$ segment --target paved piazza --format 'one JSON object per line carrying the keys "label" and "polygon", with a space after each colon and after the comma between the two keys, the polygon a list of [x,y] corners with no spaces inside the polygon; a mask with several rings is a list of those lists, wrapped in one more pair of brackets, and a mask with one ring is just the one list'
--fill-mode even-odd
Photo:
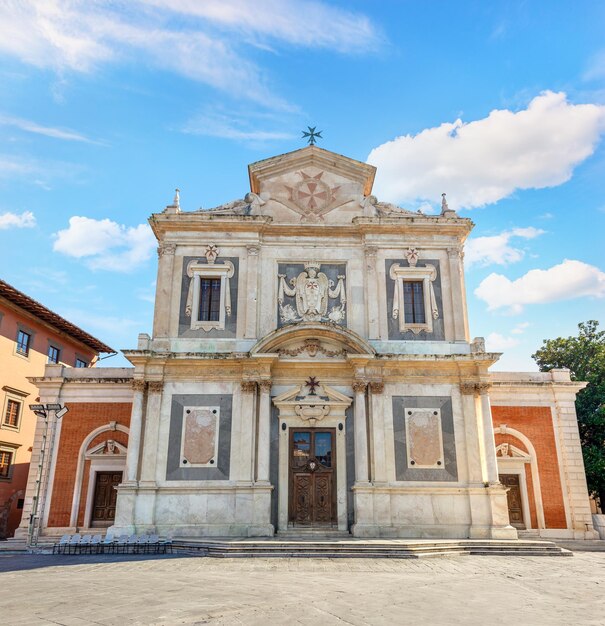
{"label": "paved piazza", "polygon": [[605,553],[578,552],[572,557],[500,557],[462,556],[425,559],[218,559],[176,556],[146,557],[116,556],[0,556],[0,608],[3,624],[17,625],[154,624],[416,624],[484,624],[488,623],[547,624],[605,624]]}

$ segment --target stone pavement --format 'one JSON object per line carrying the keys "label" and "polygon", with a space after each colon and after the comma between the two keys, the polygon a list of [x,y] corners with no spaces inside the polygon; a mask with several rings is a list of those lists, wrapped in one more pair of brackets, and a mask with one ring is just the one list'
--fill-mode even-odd
{"label": "stone pavement", "polygon": [[314,624],[398,624],[429,625],[511,623],[522,625],[605,625],[605,553],[583,552],[571,557],[522,557],[466,556],[419,559],[216,559],[176,555],[158,556],[66,556],[32,555],[0,556],[0,613],[3,622],[12,626],[59,624],[67,626],[97,625],[224,624]]}

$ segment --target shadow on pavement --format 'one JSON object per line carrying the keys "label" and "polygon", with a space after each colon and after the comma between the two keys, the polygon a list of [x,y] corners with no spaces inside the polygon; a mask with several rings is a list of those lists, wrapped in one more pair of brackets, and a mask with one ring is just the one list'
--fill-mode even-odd
{"label": "shadow on pavement", "polygon": [[121,555],[117,554],[95,555],[61,555],[39,554],[18,554],[16,555],[0,555],[0,573],[38,569],[48,567],[69,566],[108,563],[162,560],[171,559],[196,558],[186,554],[129,554]]}

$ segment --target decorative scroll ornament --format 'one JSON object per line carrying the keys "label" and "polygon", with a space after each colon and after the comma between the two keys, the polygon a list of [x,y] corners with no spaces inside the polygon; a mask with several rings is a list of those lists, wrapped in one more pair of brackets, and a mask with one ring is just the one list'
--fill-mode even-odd
{"label": "decorative scroll ornament", "polygon": [[[337,323],[344,321],[346,313],[346,304],[345,275],[338,275],[338,281],[334,289],[334,281],[328,279],[324,273],[320,272],[321,264],[317,262],[308,262],[304,264],[305,270],[295,278],[290,279],[290,287],[286,282],[286,274],[279,274],[278,301],[281,321],[285,323],[305,321],[330,321]],[[284,304],[285,296],[296,298],[296,311],[291,304]],[[339,299],[339,303],[328,310],[329,299]]]}
{"label": "decorative scroll ornament", "polygon": [[301,345],[291,349],[280,349],[277,353],[281,356],[289,356],[293,357],[298,356],[306,352],[309,357],[314,358],[319,354],[321,354],[329,358],[346,357],[347,351],[343,349],[335,351],[329,350],[322,345],[318,339],[305,339],[303,345]]}

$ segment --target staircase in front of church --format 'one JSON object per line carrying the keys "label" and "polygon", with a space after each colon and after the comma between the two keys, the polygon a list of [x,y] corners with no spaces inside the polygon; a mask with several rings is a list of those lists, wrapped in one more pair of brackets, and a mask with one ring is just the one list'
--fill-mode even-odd
{"label": "staircase in front of church", "polygon": [[373,558],[419,558],[461,555],[553,556],[571,556],[572,552],[558,546],[554,542],[537,540],[419,540],[397,539],[359,539],[350,537],[320,536],[309,533],[303,536],[289,537],[237,539],[184,539],[174,538],[174,551],[202,556],[221,558]]}

